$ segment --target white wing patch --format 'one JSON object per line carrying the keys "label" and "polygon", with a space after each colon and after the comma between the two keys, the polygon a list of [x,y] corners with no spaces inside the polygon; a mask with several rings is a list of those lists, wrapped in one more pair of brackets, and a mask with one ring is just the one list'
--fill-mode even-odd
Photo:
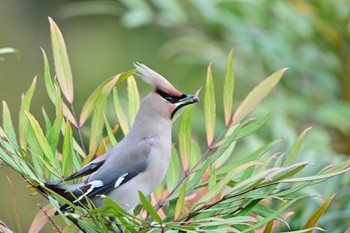
{"label": "white wing patch", "polygon": [[114,186],[114,188],[118,187],[123,181],[125,178],[126,175],[127,177],[128,173],[126,173],[124,174],[118,178]]}
{"label": "white wing patch", "polygon": [[79,201],[90,193],[96,188],[101,187],[104,185],[103,181],[99,180],[95,180],[85,184],[86,185],[90,185],[89,189],[78,198],[74,201],[72,202],[75,203]]}

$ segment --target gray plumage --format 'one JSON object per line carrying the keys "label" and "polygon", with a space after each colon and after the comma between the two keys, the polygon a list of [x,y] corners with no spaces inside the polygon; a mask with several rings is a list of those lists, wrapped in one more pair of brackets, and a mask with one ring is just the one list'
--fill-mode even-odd
{"label": "gray plumage", "polygon": [[[135,207],[139,202],[139,190],[145,195],[149,195],[164,179],[169,164],[171,153],[171,139],[172,117],[179,108],[200,101],[195,95],[185,95],[178,91],[163,77],[143,64],[136,64],[134,65],[138,71],[138,75],[146,82],[152,85],[155,90],[146,96],[142,101],[133,125],[125,138],[118,143],[116,147],[112,149],[102,156],[97,158],[69,177],[65,179],[66,181],[78,178],[84,176],[89,176],[84,182],[77,184],[69,185],[69,191],[65,190],[67,186],[61,183],[55,184],[46,184],[46,186],[68,198],[77,204],[82,204],[87,196],[94,202],[96,206],[103,206],[103,199],[100,195],[106,195],[118,202],[125,210],[132,212]],[[61,207],[62,212],[68,210],[69,206],[65,205]]]}

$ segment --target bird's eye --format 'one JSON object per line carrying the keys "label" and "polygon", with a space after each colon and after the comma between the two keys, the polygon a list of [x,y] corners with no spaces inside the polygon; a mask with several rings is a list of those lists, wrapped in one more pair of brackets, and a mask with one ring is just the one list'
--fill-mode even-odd
{"label": "bird's eye", "polygon": [[170,96],[166,96],[168,97],[165,97],[165,100],[169,101],[167,102],[172,102],[173,100],[174,99]]}

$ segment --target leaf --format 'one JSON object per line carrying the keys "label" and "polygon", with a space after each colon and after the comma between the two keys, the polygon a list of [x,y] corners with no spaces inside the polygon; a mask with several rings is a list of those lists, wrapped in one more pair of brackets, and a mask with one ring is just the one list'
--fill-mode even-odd
{"label": "leaf", "polygon": [[117,88],[114,88],[113,91],[113,99],[115,111],[119,124],[122,130],[124,135],[127,135],[130,127],[129,128],[129,124],[128,124],[124,113],[121,106],[118,95],[117,90]]}
{"label": "leaf", "polygon": [[0,54],[14,53],[18,53],[19,51],[16,49],[9,47],[3,47],[5,48],[0,48]]}
{"label": "leaf", "polygon": [[232,61],[232,58],[233,50],[231,50],[227,58],[226,65],[226,69],[224,82],[223,91],[223,100],[224,112],[224,116],[226,127],[230,126],[229,125],[232,112],[233,104],[234,83],[235,78],[234,75],[234,69]]}
{"label": "leaf", "polygon": [[139,191],[139,194],[140,200],[143,205],[143,206],[152,217],[152,218],[160,224],[162,224],[162,220],[161,218],[153,207],[150,203],[145,197],[142,193],[142,192]]}
{"label": "leaf", "polygon": [[108,79],[103,82],[93,91],[85,102],[80,115],[79,126],[82,127],[82,126],[88,118],[93,110],[94,110],[96,103],[97,100],[99,96],[103,91],[109,94],[115,86],[120,84],[123,81],[132,75],[132,74],[136,71],[133,70],[126,72],[117,75]]}
{"label": "leaf", "polygon": [[262,219],[257,223],[242,232],[244,233],[253,231],[263,226],[272,220],[279,215],[286,209],[300,199],[302,197],[299,197],[291,200],[290,200],[284,204],[279,208],[272,214],[271,214],[267,217],[263,219]]}
{"label": "leaf", "polygon": [[66,125],[65,134],[64,136],[62,152],[62,172],[64,177],[68,177],[73,171],[73,162],[72,143],[72,135],[70,123],[67,120]]}
{"label": "leaf", "polygon": [[295,183],[302,182],[315,181],[327,179],[344,173],[350,171],[350,168],[347,168],[347,169],[336,172],[329,173],[322,175],[309,176],[297,178],[292,178],[286,179],[279,181],[282,183]]}
{"label": "leaf", "polygon": [[3,129],[8,137],[9,140],[13,143],[17,144],[16,135],[12,122],[11,114],[7,104],[4,100],[3,103]]}
{"label": "leaf", "polygon": [[133,76],[127,80],[128,88],[127,86],[128,94],[128,113],[129,125],[132,126],[140,105],[140,99],[138,90],[136,82]]}
{"label": "leaf", "polygon": [[237,140],[244,137],[248,136],[252,134],[266,124],[270,119],[273,113],[269,113],[269,114],[259,120],[256,121],[246,126],[241,128],[238,133],[236,139]]}
{"label": "leaf", "polygon": [[274,220],[270,220],[272,221],[269,221],[265,227],[265,228],[263,232],[264,233],[272,233],[273,228]]}
{"label": "leaf", "polygon": [[[334,194],[322,204],[322,206],[318,209],[317,210],[309,219],[306,224],[302,227],[302,229],[306,229],[314,227],[316,227],[317,223],[322,216],[329,205],[331,201],[332,201],[335,196],[335,194]],[[308,231],[306,232],[308,233],[312,233],[312,230]]]}
{"label": "leaf", "polygon": [[211,65],[209,65],[207,69],[207,73],[206,84],[204,90],[204,109],[205,123],[207,140],[207,144],[210,149],[211,147],[213,142],[215,131],[216,110],[215,95],[214,88],[214,84],[212,74]]}
{"label": "leaf", "polygon": [[56,162],[57,160],[55,159],[47,140],[39,124],[32,114],[28,113],[30,112],[25,112],[29,120],[31,126],[33,130],[38,144],[48,161],[52,164],[57,164]]}
{"label": "leaf", "polygon": [[56,116],[56,117],[52,126],[47,135],[47,140],[50,146],[53,153],[55,153],[56,152],[60,134],[62,126],[63,120],[63,111],[61,106],[61,109]]}
{"label": "leaf", "polygon": [[44,71],[45,85],[47,93],[52,102],[55,103],[55,92],[56,92],[52,81],[50,72],[50,68],[47,56],[44,50],[41,48],[43,54],[44,60]]}
{"label": "leaf", "polygon": [[312,127],[310,127],[306,129],[299,135],[294,144],[288,153],[285,158],[286,158],[285,163],[284,161],[284,166],[288,166],[292,164],[295,160],[299,151],[303,140],[306,134],[311,128]]}
{"label": "leaf", "polygon": [[183,168],[185,173],[189,170],[190,163],[191,147],[191,121],[193,109],[193,105],[191,105],[186,108],[180,118],[179,125],[178,133],[179,147],[179,152],[182,165]]}
{"label": "leaf", "polygon": [[175,210],[174,217],[174,221],[178,220],[183,210],[185,200],[187,184],[187,179],[185,179],[183,183],[183,187],[182,188],[179,196],[177,200]]}
{"label": "leaf", "polygon": [[71,104],[73,104],[74,95],[73,86],[73,82],[71,69],[67,52],[65,43],[62,34],[60,30],[54,21],[50,16],[49,19],[51,36],[51,40],[54,60],[55,68],[57,76],[58,81],[62,91],[67,100]]}
{"label": "leaf", "polygon": [[29,111],[31,103],[32,97],[33,97],[36,86],[36,82],[37,78],[35,77],[31,85],[28,90],[23,96],[21,103],[19,117],[19,137],[20,147],[25,149],[27,145],[28,125],[28,119],[25,114],[25,111]]}
{"label": "leaf", "polygon": [[175,147],[173,145],[172,150],[171,158],[166,176],[166,181],[167,189],[172,190],[176,185],[179,180],[181,172],[180,174],[179,169],[181,166],[177,152]]}
{"label": "leaf", "polygon": [[236,124],[240,122],[253,111],[258,104],[265,98],[276,85],[280,80],[282,76],[287,69],[288,68],[283,68],[274,73],[262,82],[252,90],[242,102],[238,108],[237,109],[232,119],[231,124],[231,125]]}
{"label": "leaf", "polygon": [[[256,161],[251,161],[240,166],[226,174],[226,176],[221,180],[217,184],[214,188],[210,190],[203,196],[197,201],[197,205],[200,204],[205,204],[210,201],[224,189],[227,185],[233,178],[235,176],[246,169],[252,166],[259,165],[263,165],[263,163]],[[198,210],[198,206],[199,207],[198,205],[194,210]]]}

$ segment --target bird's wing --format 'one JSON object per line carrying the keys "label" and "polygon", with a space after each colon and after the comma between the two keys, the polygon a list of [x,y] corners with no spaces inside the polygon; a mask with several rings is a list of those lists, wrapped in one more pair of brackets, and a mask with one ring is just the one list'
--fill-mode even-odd
{"label": "bird's wing", "polygon": [[95,159],[83,167],[79,170],[68,177],[64,179],[64,181],[68,181],[85,176],[92,174],[94,172],[104,164],[109,155],[110,154],[106,153],[105,154]]}
{"label": "bird's wing", "polygon": [[[148,156],[151,150],[149,146],[146,146],[141,149],[136,146],[134,149],[130,150],[128,156],[122,156],[112,155],[112,157],[116,156],[117,157],[110,161],[108,160],[103,164],[86,180],[84,184],[74,190],[71,190],[68,199],[78,206],[85,203],[87,198],[91,199],[99,195],[106,194],[122,185],[136,176],[146,170],[148,163]],[[66,205],[61,207],[62,212],[70,209],[70,207]]]}

